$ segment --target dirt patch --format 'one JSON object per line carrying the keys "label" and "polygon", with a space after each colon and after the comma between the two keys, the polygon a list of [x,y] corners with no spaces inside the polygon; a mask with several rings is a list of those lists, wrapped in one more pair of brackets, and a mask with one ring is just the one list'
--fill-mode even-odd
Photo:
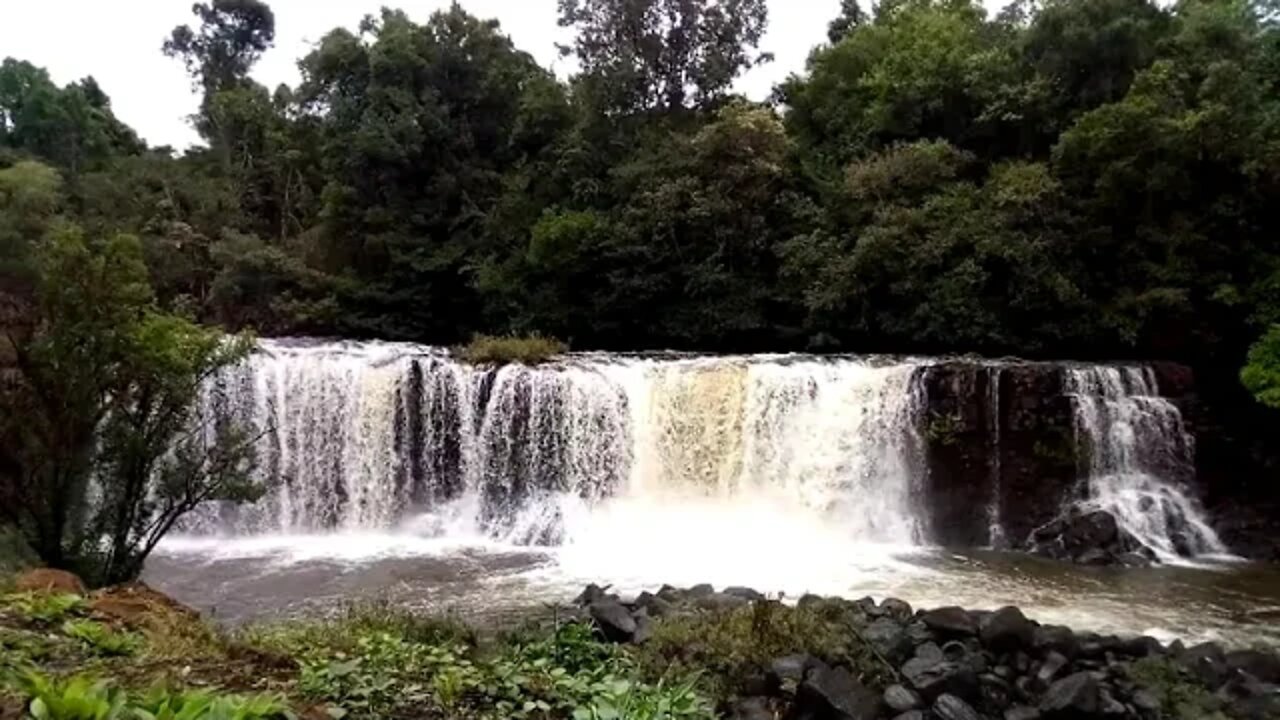
{"label": "dirt patch", "polygon": [[95,619],[124,625],[136,629],[146,629],[161,625],[167,627],[177,624],[201,622],[199,613],[139,581],[98,591],[89,598],[89,608]]}
{"label": "dirt patch", "polygon": [[20,592],[51,592],[84,595],[86,591],[85,586],[81,579],[72,573],[66,571],[47,568],[39,568],[22,573],[16,580],[15,585],[16,590]]}

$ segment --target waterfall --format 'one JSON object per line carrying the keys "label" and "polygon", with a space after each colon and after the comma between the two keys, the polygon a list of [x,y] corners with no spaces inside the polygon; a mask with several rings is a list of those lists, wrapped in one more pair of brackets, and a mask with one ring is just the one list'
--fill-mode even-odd
{"label": "waterfall", "polygon": [[924,475],[918,426],[923,404],[917,361],[849,357],[825,359],[791,356],[704,358],[573,354],[536,368],[513,365],[494,369],[464,365],[437,349],[409,344],[267,340],[252,357],[209,382],[202,393],[202,416],[240,421],[259,431],[257,478],[270,492],[254,506],[205,508],[186,524],[187,532],[245,534],[405,529],[427,535],[487,537],[518,544],[573,543],[579,525],[603,504],[629,502],[668,507],[712,502],[725,505],[785,503],[811,522],[831,525],[853,540],[911,545],[929,540],[917,480]]}
{"label": "waterfall", "polygon": [[1086,508],[1106,510],[1115,517],[1119,526],[1166,561],[1187,555],[1226,554],[1228,550],[1209,525],[1194,499],[1182,490],[1194,474],[1194,444],[1175,405],[1159,395],[1154,372],[1144,367],[1076,366],[1066,370],[1066,392],[1073,398],[1076,420],[1077,446],[1084,449],[1082,474],[1087,486]]}
{"label": "waterfall", "polygon": [[988,519],[988,535],[990,547],[1003,548],[1007,544],[1002,523],[1002,509],[1003,499],[1001,451],[1001,402],[1000,387],[1002,375],[1002,367],[998,365],[987,368],[987,395],[986,408],[988,428],[987,428],[990,458],[989,465],[991,492],[991,499],[987,509]]}

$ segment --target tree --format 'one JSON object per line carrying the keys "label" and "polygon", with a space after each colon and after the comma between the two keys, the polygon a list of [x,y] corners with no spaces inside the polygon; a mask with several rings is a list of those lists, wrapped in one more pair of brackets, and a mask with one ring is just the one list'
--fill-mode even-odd
{"label": "tree", "polygon": [[839,43],[851,32],[866,21],[866,16],[857,0],[841,0],[841,12],[828,26],[828,39],[831,44]]}
{"label": "tree", "polygon": [[18,373],[0,398],[6,411],[0,425],[0,511],[19,528],[43,561],[53,567],[76,569],[92,583],[113,583],[136,577],[148,553],[185,513],[207,500],[252,501],[262,490],[248,479],[253,459],[252,444],[243,429],[196,416],[196,396],[202,379],[249,352],[248,338],[231,338],[155,308],[138,240],[124,235],[99,244],[88,242],[78,228],[67,225],[55,230],[33,255],[36,283],[34,327],[19,337],[10,332]]}
{"label": "tree", "polygon": [[1280,325],[1273,325],[1249,351],[1248,363],[1241,373],[1241,381],[1259,402],[1273,408],[1280,408]]}
{"label": "tree", "polygon": [[165,55],[182,59],[189,73],[203,89],[206,102],[210,102],[218,92],[235,88],[244,83],[253,65],[274,42],[275,18],[269,6],[260,0],[212,0],[212,2],[193,4],[192,13],[200,19],[200,27],[194,31],[188,24],[175,27],[162,47]]}
{"label": "tree", "polygon": [[[322,268],[357,281],[348,315],[360,332],[388,337],[430,337],[445,343],[468,336],[457,321],[473,314],[478,303],[470,276],[493,246],[491,214],[503,211],[512,187],[531,186],[528,167],[556,138],[565,103],[561,87],[525,53],[517,50],[495,21],[481,21],[455,5],[419,26],[401,12],[385,11],[379,19],[366,21],[359,37],[344,30],[333,31],[303,63],[305,82],[299,93],[304,109],[319,124],[327,183],[322,194],[324,224],[321,231]],[[532,222],[538,214],[518,213]]]}
{"label": "tree", "polygon": [[723,97],[739,73],[771,58],[756,52],[767,25],[768,9],[765,0],[559,0],[560,25],[578,31],[572,47],[561,48],[563,54],[576,55],[591,92],[606,112],[628,114],[657,109],[671,112],[708,104]]}
{"label": "tree", "polygon": [[[260,0],[213,0],[208,3],[195,3],[191,12],[200,19],[199,29],[193,30],[188,24],[175,27],[162,47],[166,56],[180,58],[203,94],[200,111],[196,118],[196,128],[221,157],[224,171],[231,171],[234,162],[233,151],[241,137],[237,132],[236,116],[243,111],[227,107],[254,102],[255,85],[247,76],[253,66],[274,42],[275,18],[269,6]],[[224,94],[249,93],[249,97],[228,98]],[[259,88],[261,95],[267,92]]]}
{"label": "tree", "polygon": [[73,180],[83,171],[99,168],[113,157],[141,152],[145,147],[133,131],[114,117],[108,98],[92,77],[61,88],[55,85],[44,70],[22,61],[7,57],[0,66],[0,145],[43,160],[65,171]]}

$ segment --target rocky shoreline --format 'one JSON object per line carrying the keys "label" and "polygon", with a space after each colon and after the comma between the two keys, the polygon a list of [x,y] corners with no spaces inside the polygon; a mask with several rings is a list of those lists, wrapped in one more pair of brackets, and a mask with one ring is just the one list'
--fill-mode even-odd
{"label": "rocky shoreline", "polygon": [[[874,672],[833,663],[806,653],[774,657],[753,676],[740,678],[738,691],[725,708],[733,720],[1009,720],[1117,718],[1156,720],[1163,718],[1280,718],[1280,655],[1264,649],[1225,649],[1213,641],[1186,647],[1180,640],[1166,645],[1151,637],[1116,637],[1039,624],[1013,606],[991,611],[970,611],[955,606],[918,611],[902,600],[850,600],[805,595],[795,605],[795,610],[840,619],[858,642],[868,645],[880,667]],[[650,641],[658,624],[681,617],[778,605],[778,601],[746,587],[718,590],[707,584],[684,589],[669,586],[626,600],[590,584],[574,602],[611,642],[642,645]],[[869,681],[870,675],[889,679],[888,683]]]}

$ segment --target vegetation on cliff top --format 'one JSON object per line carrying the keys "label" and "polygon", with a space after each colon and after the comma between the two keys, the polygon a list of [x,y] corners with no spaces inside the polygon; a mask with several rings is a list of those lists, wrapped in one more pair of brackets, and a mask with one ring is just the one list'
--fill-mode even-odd
{"label": "vegetation on cliff top", "polygon": [[477,335],[466,345],[458,349],[455,354],[464,361],[472,364],[483,365],[487,364],[498,365],[516,363],[532,366],[546,362],[568,351],[568,346],[560,341],[535,334],[521,336],[497,336]]}

